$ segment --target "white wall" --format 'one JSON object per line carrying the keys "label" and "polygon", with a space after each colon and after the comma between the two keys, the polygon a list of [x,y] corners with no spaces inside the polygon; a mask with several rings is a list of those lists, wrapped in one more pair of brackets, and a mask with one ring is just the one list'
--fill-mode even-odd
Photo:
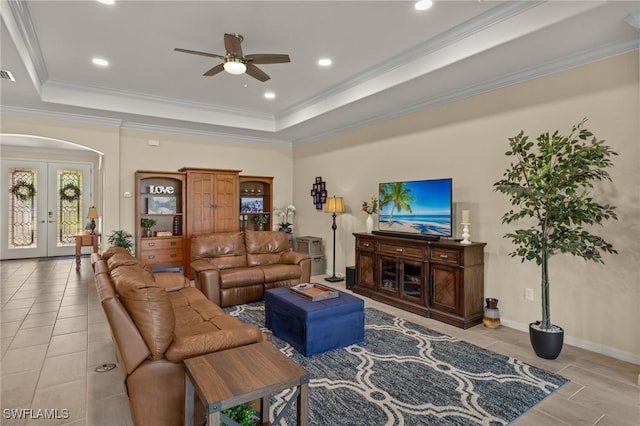
{"label": "white wall", "polygon": [[[614,181],[596,187],[601,199],[618,207],[619,220],[606,223],[600,232],[620,253],[604,256],[605,265],[586,262],[568,255],[551,258],[551,321],[565,328],[566,341],[640,363],[640,337],[637,328],[640,323],[640,238],[639,209],[640,185],[638,56],[636,52],[393,120],[359,129],[294,148],[294,199],[299,210],[296,233],[324,238],[329,271],[331,266],[332,235],[330,214],[315,212],[309,193],[315,175],[326,179],[329,195],[344,196],[348,211],[338,218],[336,269],[341,273],[356,261],[353,232],[364,232],[366,215],[361,209],[361,203],[376,192],[378,182],[453,177],[457,223],[463,208],[472,211],[471,239],[485,242],[485,296],[498,298],[503,323],[526,330],[529,322],[540,319],[539,291],[540,273],[536,266],[507,256],[513,246],[501,236],[516,226],[501,225],[501,216],[509,207],[506,196],[493,191],[493,183],[500,179],[509,162],[504,153],[508,148],[508,139],[522,130],[534,138],[545,131],[558,129],[566,133],[585,116],[589,119],[587,127],[619,153],[611,173]],[[535,301],[525,301],[524,289],[534,287]]]}

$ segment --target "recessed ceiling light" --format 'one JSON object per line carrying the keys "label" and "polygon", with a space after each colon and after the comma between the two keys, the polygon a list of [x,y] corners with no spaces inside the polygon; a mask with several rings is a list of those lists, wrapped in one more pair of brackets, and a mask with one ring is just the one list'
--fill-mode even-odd
{"label": "recessed ceiling light", "polygon": [[115,2],[115,0],[96,0],[99,2],[106,5],[113,5]]}
{"label": "recessed ceiling light", "polygon": [[109,62],[106,60],[102,58],[97,58],[97,57],[92,59],[92,63],[98,66],[105,67],[109,65]]}
{"label": "recessed ceiling light", "polygon": [[327,67],[331,65],[332,64],[332,60],[328,58],[322,58],[318,60],[318,65],[325,67]]}
{"label": "recessed ceiling light", "polygon": [[432,7],[433,3],[431,0],[420,0],[415,3],[415,9],[421,11],[426,10]]}
{"label": "recessed ceiling light", "polygon": [[268,99],[274,99],[276,96],[274,92],[265,92],[264,95],[265,98]]}

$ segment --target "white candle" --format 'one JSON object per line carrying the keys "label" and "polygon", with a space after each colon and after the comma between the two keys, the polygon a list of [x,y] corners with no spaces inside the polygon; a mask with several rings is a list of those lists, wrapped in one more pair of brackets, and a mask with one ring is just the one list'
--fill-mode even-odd
{"label": "white candle", "polygon": [[462,223],[470,223],[470,211],[468,210],[463,210],[462,213]]}

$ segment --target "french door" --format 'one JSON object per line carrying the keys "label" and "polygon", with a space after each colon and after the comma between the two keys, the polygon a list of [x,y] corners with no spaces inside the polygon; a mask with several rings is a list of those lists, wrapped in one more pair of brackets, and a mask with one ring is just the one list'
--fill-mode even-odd
{"label": "french door", "polygon": [[86,216],[89,208],[93,203],[92,163],[71,163],[24,160],[2,159],[1,166],[2,185],[0,196],[1,221],[0,226],[0,238],[2,246],[0,252],[1,259],[12,259],[72,255],[75,249],[75,233],[84,229],[87,221]]}

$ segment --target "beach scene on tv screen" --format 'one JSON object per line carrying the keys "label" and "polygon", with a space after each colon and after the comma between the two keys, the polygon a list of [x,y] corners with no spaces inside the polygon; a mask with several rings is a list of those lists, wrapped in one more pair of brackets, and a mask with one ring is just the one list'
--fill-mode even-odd
{"label": "beach scene on tv screen", "polygon": [[379,229],[383,231],[390,231],[416,233],[444,236],[451,236],[451,180],[447,179],[435,180],[383,183],[379,184],[379,199],[380,203],[379,216]]}

